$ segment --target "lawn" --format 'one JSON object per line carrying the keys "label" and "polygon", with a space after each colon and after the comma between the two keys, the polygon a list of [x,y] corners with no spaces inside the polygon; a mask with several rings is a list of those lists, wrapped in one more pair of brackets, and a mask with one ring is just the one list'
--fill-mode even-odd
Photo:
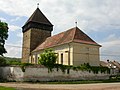
{"label": "lawn", "polygon": [[0,90],[17,90],[13,88],[0,86]]}

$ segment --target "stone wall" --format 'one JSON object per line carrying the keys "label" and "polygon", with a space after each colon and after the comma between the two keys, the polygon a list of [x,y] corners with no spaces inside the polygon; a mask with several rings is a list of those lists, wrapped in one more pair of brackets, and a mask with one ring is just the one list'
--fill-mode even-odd
{"label": "stone wall", "polygon": [[35,67],[26,67],[25,72],[22,72],[22,71],[21,67],[0,67],[0,78],[1,78],[14,81],[60,81],[64,80],[62,81],[69,80],[98,80],[105,79],[109,79],[110,74],[104,73],[100,73],[100,72],[97,74],[92,73],[94,72],[82,71],[76,71],[70,70],[69,74],[67,74],[67,71],[64,73],[60,70],[57,71],[56,67],[52,72],[48,72],[48,69],[44,67],[37,68]]}

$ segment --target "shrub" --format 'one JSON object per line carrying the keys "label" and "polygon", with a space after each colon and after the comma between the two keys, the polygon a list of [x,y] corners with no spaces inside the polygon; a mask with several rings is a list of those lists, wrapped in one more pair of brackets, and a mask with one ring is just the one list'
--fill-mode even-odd
{"label": "shrub", "polygon": [[56,62],[57,56],[54,51],[50,49],[46,49],[41,55],[40,53],[39,64],[41,64],[48,68],[48,72],[51,71],[53,70],[51,69],[53,69]]}
{"label": "shrub", "polygon": [[6,59],[5,58],[0,56],[0,66],[5,66],[6,64]]}
{"label": "shrub", "polygon": [[34,64],[28,63],[21,63],[20,65],[23,72],[25,72],[26,66],[30,66]]}
{"label": "shrub", "polygon": [[5,57],[7,65],[20,65],[21,63],[21,59],[19,58],[15,58]]}

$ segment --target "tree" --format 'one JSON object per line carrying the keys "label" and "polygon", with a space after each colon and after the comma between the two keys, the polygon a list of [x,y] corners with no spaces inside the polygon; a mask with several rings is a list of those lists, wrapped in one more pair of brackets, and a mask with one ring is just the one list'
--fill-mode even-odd
{"label": "tree", "polygon": [[2,57],[4,53],[8,53],[7,52],[4,46],[5,44],[5,40],[7,40],[8,36],[8,24],[4,22],[1,22],[0,20],[0,54]]}
{"label": "tree", "polygon": [[41,64],[45,66],[51,71],[52,71],[52,67],[53,69],[56,62],[57,56],[53,50],[51,49],[46,49],[41,55],[40,53],[39,64]]}

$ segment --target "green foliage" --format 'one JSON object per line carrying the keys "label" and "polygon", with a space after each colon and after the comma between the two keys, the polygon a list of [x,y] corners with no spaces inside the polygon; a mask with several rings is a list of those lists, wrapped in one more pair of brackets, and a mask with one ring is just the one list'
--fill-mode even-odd
{"label": "green foliage", "polygon": [[0,66],[2,66],[6,65],[6,61],[5,58],[0,56]]}
{"label": "green foliage", "polygon": [[62,72],[65,73],[65,72],[67,68],[67,66],[65,65],[60,64],[56,64],[53,66],[59,70],[60,68]]}
{"label": "green foliage", "polygon": [[96,66],[90,66],[88,63],[86,64],[75,67],[73,65],[73,69],[76,69],[78,72],[78,70],[87,71],[91,72],[91,70],[94,74],[98,74],[98,72],[105,73],[105,72],[109,73],[110,71],[110,69],[106,67]]}
{"label": "green foliage", "polygon": [[4,47],[5,41],[6,39],[7,41],[8,35],[8,24],[4,22],[1,22],[0,20],[0,55],[4,56],[3,55],[4,53],[8,53],[7,52]]}
{"label": "green foliage", "polygon": [[1,57],[0,55],[0,66],[12,65],[16,65],[21,67],[22,71],[25,72],[25,70],[26,66],[30,66],[34,64],[28,63],[21,63],[21,59],[19,58],[15,58],[5,57]]}
{"label": "green foliage", "polygon": [[12,58],[0,56],[0,66],[13,65],[21,65],[20,59],[18,58]]}
{"label": "green foliage", "polygon": [[90,70],[94,72],[92,73],[98,74],[98,72],[105,73],[105,72],[110,73],[110,69],[106,67],[96,66],[92,66],[91,65]]}
{"label": "green foliage", "polygon": [[0,90],[17,90],[15,89],[10,87],[6,87],[0,86]]}
{"label": "green foliage", "polygon": [[28,63],[21,63],[20,65],[23,72],[25,72],[26,66],[30,66],[34,64]]}
{"label": "green foliage", "polygon": [[52,69],[53,69],[56,62],[57,56],[54,51],[50,49],[46,49],[41,55],[40,53],[39,64],[41,64],[48,68],[48,70],[52,71]]}
{"label": "green foliage", "polygon": [[6,61],[7,64],[10,65],[20,65],[21,63],[21,59],[19,58],[15,58],[5,57]]}
{"label": "green foliage", "polygon": [[66,69],[68,74],[69,74],[69,70],[71,69],[77,71],[81,70],[82,71],[87,71],[91,72],[91,70],[94,74],[98,74],[98,72],[105,73],[105,72],[110,73],[110,69],[106,67],[96,66],[91,66],[87,63],[88,64],[84,64],[79,66],[71,66],[67,65],[57,64],[55,65],[55,69],[56,67],[58,71],[60,68],[62,72],[65,73]]}
{"label": "green foliage", "polygon": [[29,63],[21,63],[21,66],[30,66],[35,64]]}

